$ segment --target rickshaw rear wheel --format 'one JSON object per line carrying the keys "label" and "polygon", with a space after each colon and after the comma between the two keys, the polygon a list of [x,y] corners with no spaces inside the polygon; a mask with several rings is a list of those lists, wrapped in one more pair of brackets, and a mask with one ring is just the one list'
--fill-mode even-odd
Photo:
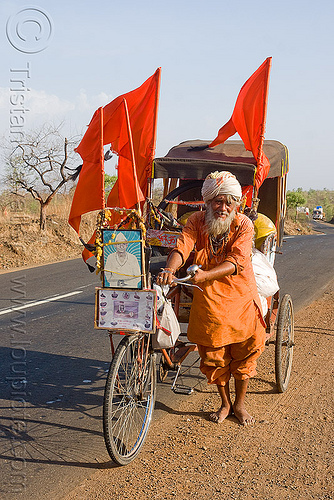
{"label": "rickshaw rear wheel", "polygon": [[201,187],[204,181],[200,180],[191,180],[193,181],[189,181],[182,185],[176,188],[166,195],[166,197],[159,203],[158,208],[165,210],[166,209],[168,205],[168,201],[174,200],[175,199],[182,194],[192,189]]}
{"label": "rickshaw rear wheel", "polygon": [[294,314],[292,300],[290,295],[285,294],[280,302],[278,314],[276,335],[275,356],[275,369],[276,381],[278,392],[282,393],[287,389],[291,373],[293,356],[294,340]]}

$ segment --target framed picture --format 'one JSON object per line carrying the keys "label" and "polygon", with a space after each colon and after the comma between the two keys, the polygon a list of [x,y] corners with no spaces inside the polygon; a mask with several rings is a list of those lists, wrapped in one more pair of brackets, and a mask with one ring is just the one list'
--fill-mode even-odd
{"label": "framed picture", "polygon": [[106,287],[128,289],[142,289],[144,285],[144,277],[143,272],[144,266],[142,234],[140,230],[102,230],[103,246],[103,286]]}
{"label": "framed picture", "polygon": [[155,316],[157,296],[155,290],[125,290],[105,288],[96,288],[95,301],[95,328],[117,331],[143,331],[149,333],[154,333],[156,324],[156,314]]}

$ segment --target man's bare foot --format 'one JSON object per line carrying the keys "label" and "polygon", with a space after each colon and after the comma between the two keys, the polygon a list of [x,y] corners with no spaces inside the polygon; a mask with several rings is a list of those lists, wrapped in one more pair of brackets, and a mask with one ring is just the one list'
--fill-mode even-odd
{"label": "man's bare foot", "polygon": [[248,413],[244,406],[245,405],[233,405],[233,409],[235,417],[239,420],[240,424],[244,426],[248,426],[254,424],[255,422],[255,418]]}
{"label": "man's bare foot", "polygon": [[224,421],[231,413],[232,408],[229,406],[221,406],[218,411],[215,412],[209,415],[209,420],[214,421],[212,422],[220,423]]}

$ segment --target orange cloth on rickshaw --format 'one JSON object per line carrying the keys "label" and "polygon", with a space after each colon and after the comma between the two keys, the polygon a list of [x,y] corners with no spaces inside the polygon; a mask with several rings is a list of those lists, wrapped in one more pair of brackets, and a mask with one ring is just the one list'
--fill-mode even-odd
{"label": "orange cloth on rickshaw", "polygon": [[256,375],[256,370],[257,360],[264,349],[265,335],[265,331],[260,323],[259,319],[257,328],[253,336],[243,342],[216,348],[198,345],[198,349],[201,360],[200,368],[202,372],[207,378],[209,384],[216,384],[220,386],[226,385],[230,379],[232,374],[236,380],[244,380]]}
{"label": "orange cloth on rickshaw", "polygon": [[212,280],[199,284],[203,291],[193,288],[193,300],[190,315],[187,335],[190,341],[203,346],[212,347],[219,347],[244,341],[253,335],[258,326],[260,311],[260,323],[264,329],[265,324],[261,314],[261,306],[251,262],[252,243],[254,231],[252,222],[243,214],[237,214],[232,224],[226,244],[216,256],[212,254],[209,238],[205,228],[205,212],[196,212],[190,216],[177,243],[176,250],[181,254],[184,264],[194,248],[195,250],[194,264],[202,265],[202,270],[210,270],[225,261],[233,263],[236,268],[236,273],[217,280]]}

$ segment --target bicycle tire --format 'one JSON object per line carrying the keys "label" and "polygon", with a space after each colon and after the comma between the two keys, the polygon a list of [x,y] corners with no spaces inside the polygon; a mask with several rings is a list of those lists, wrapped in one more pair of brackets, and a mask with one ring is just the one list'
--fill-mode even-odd
{"label": "bicycle tire", "polygon": [[294,341],[294,315],[291,295],[285,294],[280,304],[278,314],[276,335],[275,352],[275,373],[278,392],[282,393],[287,389],[291,373],[292,365]]}
{"label": "bicycle tire", "polygon": [[[156,393],[156,357],[147,344],[150,340],[148,336],[143,334],[135,334],[123,338],[116,350],[108,372],[104,394],[103,413],[103,429],[106,447],[112,460],[119,465],[127,465],[137,456],[146,439],[154,408]],[[148,349],[146,358],[146,348]]]}

